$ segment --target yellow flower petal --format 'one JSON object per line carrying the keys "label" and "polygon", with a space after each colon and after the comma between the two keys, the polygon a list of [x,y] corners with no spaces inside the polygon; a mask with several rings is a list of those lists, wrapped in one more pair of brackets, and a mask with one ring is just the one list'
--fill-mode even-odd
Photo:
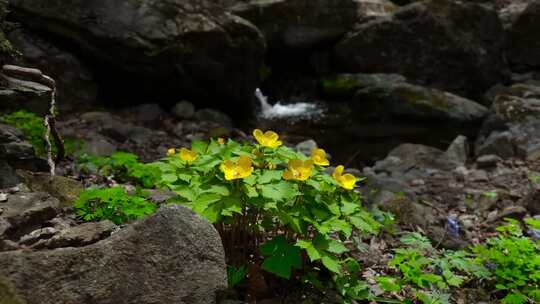
{"label": "yellow flower petal", "polygon": [[329,162],[327,158],[326,157],[326,152],[322,149],[313,149],[311,157],[315,164],[321,166],[328,166],[329,164]]}
{"label": "yellow flower petal", "polygon": [[336,167],[332,175],[335,180],[338,180],[341,176],[344,170],[344,166],[340,165]]}
{"label": "yellow flower petal", "polygon": [[230,160],[226,160],[221,163],[220,168],[223,173],[226,180],[241,179],[250,176],[253,172],[254,169],[252,165],[251,159],[247,156],[241,156],[236,163]]}
{"label": "yellow flower petal", "polygon": [[293,172],[288,169],[284,171],[282,176],[283,178],[283,179],[287,180],[291,180],[295,179],[295,177],[293,173]]}
{"label": "yellow flower petal", "polygon": [[180,159],[189,163],[190,163],[196,160],[198,157],[197,153],[188,149],[184,148],[181,148],[180,153]]}
{"label": "yellow flower petal", "polygon": [[342,187],[348,190],[350,190],[354,189],[357,179],[351,174],[346,174],[342,176],[341,181],[340,183]]}
{"label": "yellow flower petal", "polygon": [[172,156],[176,154],[176,149],[174,148],[169,148],[167,151],[167,156]]}
{"label": "yellow flower petal", "polygon": [[282,141],[279,141],[279,136],[276,132],[272,131],[266,131],[264,134],[260,129],[256,129],[253,131],[253,135],[259,144],[266,147],[276,148],[282,145]]}

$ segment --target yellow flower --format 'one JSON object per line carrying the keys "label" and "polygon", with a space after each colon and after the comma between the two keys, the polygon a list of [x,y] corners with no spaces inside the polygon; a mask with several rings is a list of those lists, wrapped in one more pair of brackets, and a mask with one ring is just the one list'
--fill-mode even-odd
{"label": "yellow flower", "polygon": [[312,174],[313,162],[311,159],[304,161],[297,159],[293,160],[290,160],[288,164],[288,168],[283,174],[283,178],[286,180],[297,180],[304,181],[308,179]]}
{"label": "yellow flower", "polygon": [[169,148],[167,151],[167,156],[172,156],[176,154],[176,149],[174,148]]}
{"label": "yellow flower", "polygon": [[316,165],[323,166],[329,166],[329,162],[327,158],[326,157],[326,152],[322,149],[318,149],[316,148],[312,150],[311,158]]}
{"label": "yellow flower", "polygon": [[343,174],[344,168],[345,167],[341,165],[336,167],[332,175],[335,180],[344,188],[348,190],[353,190],[357,181],[356,177],[351,174]]}
{"label": "yellow flower", "polygon": [[225,139],[220,137],[220,138],[217,139],[217,141],[220,145],[224,145],[225,143]]}
{"label": "yellow flower", "polygon": [[226,180],[242,179],[251,175],[254,169],[252,165],[251,157],[246,156],[240,156],[237,162],[234,162],[230,160],[226,160],[221,163],[220,168],[224,175]]}
{"label": "yellow flower", "polygon": [[279,140],[279,135],[276,133],[272,131],[267,131],[264,133],[259,129],[254,129],[253,134],[258,143],[263,146],[272,148],[276,148],[282,145],[282,141]]}
{"label": "yellow flower", "polygon": [[185,148],[181,148],[180,153],[180,159],[188,163],[190,163],[196,160],[198,157],[197,153],[195,152]]}

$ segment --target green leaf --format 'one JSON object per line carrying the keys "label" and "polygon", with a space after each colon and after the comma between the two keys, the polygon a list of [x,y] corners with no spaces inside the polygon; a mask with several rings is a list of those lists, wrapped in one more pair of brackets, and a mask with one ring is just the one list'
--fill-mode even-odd
{"label": "green leaf", "polygon": [[205,154],[208,146],[208,144],[207,142],[195,140],[196,141],[192,141],[191,150],[199,154]]}
{"label": "green leaf", "polygon": [[396,282],[396,278],[385,276],[381,276],[377,278],[377,282],[382,289],[388,292],[398,292],[401,290],[401,286]]}
{"label": "green leaf", "polygon": [[299,193],[297,184],[286,182],[281,180],[280,182],[262,185],[258,187],[261,191],[261,195],[265,198],[270,199],[277,201],[281,201],[288,200],[295,198]]}
{"label": "green leaf", "polygon": [[258,180],[257,180],[259,184],[266,184],[275,181],[280,181],[282,177],[283,171],[281,170],[265,170],[258,178]]}
{"label": "green leaf", "polygon": [[341,267],[338,259],[330,255],[324,255],[321,259],[323,265],[329,270],[337,274],[340,274],[341,272]]}
{"label": "green leaf", "polygon": [[293,268],[300,269],[302,263],[301,261],[300,248],[296,246],[287,243],[284,236],[278,236],[263,244],[260,248],[261,253],[266,257],[262,265],[262,269],[285,279],[289,279]]}

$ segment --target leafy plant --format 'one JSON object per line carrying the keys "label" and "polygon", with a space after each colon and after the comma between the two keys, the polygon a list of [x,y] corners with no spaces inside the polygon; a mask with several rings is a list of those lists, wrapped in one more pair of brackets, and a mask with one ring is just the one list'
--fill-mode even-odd
{"label": "leafy plant", "polygon": [[111,188],[90,188],[81,193],[74,206],[80,216],[87,221],[98,221],[107,219],[112,221],[117,224],[121,224],[133,220],[135,220],[154,213],[158,207],[155,204],[146,200],[147,194],[141,191],[137,191],[133,194],[129,194],[121,187],[113,187]]}
{"label": "leafy plant", "polygon": [[[20,110],[0,117],[0,121],[4,123],[12,126],[22,131],[25,136],[27,141],[33,146],[36,155],[43,156],[47,154],[46,143],[44,136],[46,130],[44,124],[43,119],[34,113],[22,110]],[[64,141],[65,150],[67,155],[73,154],[83,146],[83,142],[79,140],[70,138],[66,138]],[[53,153],[56,153],[57,147],[53,145]]]}
{"label": "leafy plant", "polygon": [[414,297],[422,303],[449,303],[449,296],[448,292],[451,287],[459,287],[468,279],[470,273],[481,273],[482,269],[474,264],[468,253],[464,251],[446,251],[433,248],[431,242],[424,236],[418,233],[411,233],[402,237],[400,240],[406,247],[394,249],[394,256],[389,262],[389,266],[399,271],[399,276],[380,276],[377,280],[379,285],[384,291],[398,293],[404,290],[405,286],[414,291]]}
{"label": "leafy plant", "polygon": [[129,181],[146,188],[153,188],[156,184],[159,178],[160,170],[152,165],[139,162],[137,155],[126,152],[116,152],[108,157],[85,155],[80,156],[77,160],[78,165],[86,169],[96,169],[100,174],[107,175],[113,175],[123,181]]}
{"label": "leafy plant", "polygon": [[237,268],[233,266],[227,266],[227,272],[228,284],[229,288],[233,288],[244,280],[247,274],[247,268],[245,265],[238,268]]}
{"label": "leafy plant", "polygon": [[[284,279],[292,278],[295,272],[303,271],[307,265],[320,266],[335,276],[337,282],[342,285],[345,280],[354,281],[356,273],[351,273],[349,267],[348,250],[344,241],[351,239],[353,232],[363,235],[376,234],[382,226],[361,204],[361,198],[353,189],[358,179],[350,174],[344,174],[342,165],[331,176],[324,172],[329,163],[323,150],[315,150],[311,158],[284,146],[275,132],[255,130],[254,135],[258,144],[216,140],[208,142],[194,141],[190,149],[170,150],[167,157],[152,165],[161,169],[159,186],[164,186],[179,194],[176,202],[184,204],[205,217],[216,226],[220,233],[231,265],[261,264],[262,269]],[[358,291],[350,294],[366,295]]]}
{"label": "leafy plant", "polygon": [[[508,223],[505,225],[497,228],[501,235],[488,239],[486,244],[477,246],[472,250],[477,254],[476,263],[483,265],[487,265],[488,275],[488,279],[492,281],[496,290],[503,292],[506,296],[502,299],[502,303],[514,304],[515,303],[527,303],[527,301],[540,301],[540,242],[532,240],[524,235],[519,222],[512,219],[507,219]],[[529,224],[533,227],[539,223],[534,220],[528,220]]]}
{"label": "leafy plant", "polygon": [[23,111],[18,111],[2,116],[1,120],[5,123],[10,125],[22,131],[24,134],[28,142],[33,146],[35,151],[37,155],[46,155],[46,144],[44,139],[45,129],[44,123],[42,118],[33,113],[22,110]]}

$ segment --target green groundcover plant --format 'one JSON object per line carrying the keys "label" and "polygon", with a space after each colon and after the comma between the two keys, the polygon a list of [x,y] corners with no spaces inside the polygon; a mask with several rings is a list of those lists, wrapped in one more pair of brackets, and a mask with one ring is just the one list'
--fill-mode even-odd
{"label": "green groundcover plant", "polygon": [[[0,122],[10,125],[22,131],[25,136],[27,141],[32,145],[37,156],[45,156],[47,152],[47,146],[44,137],[45,131],[46,131],[43,118],[34,113],[23,110],[0,116]],[[67,138],[63,140],[65,149],[67,155],[73,154],[78,150],[82,148],[83,143],[79,140]],[[56,154],[57,148],[53,143],[53,154]]]}

